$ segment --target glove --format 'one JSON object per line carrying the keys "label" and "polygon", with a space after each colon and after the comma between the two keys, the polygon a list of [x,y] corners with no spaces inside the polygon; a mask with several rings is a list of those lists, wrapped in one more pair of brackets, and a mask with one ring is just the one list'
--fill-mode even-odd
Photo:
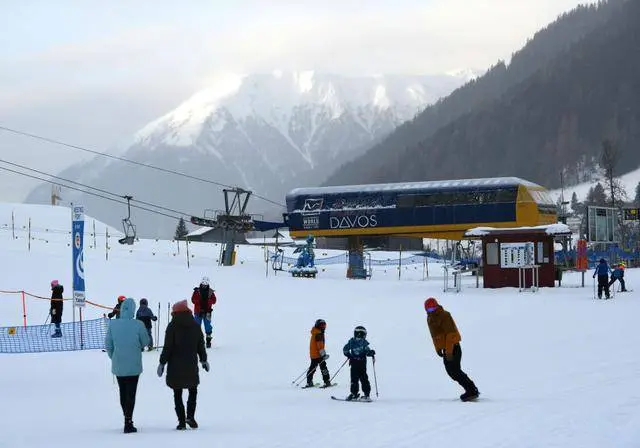
{"label": "glove", "polygon": [[50,311],[50,315],[53,316],[56,314],[56,310],[55,309],[51,309]]}
{"label": "glove", "polygon": [[205,361],[201,363],[203,369],[207,372],[209,372],[210,368],[208,361]]}
{"label": "glove", "polygon": [[373,357],[375,357],[375,352],[376,354],[375,350],[371,350],[370,352],[370,356]]}
{"label": "glove", "polygon": [[440,349],[436,350],[436,352],[439,357],[444,357],[444,349]]}
{"label": "glove", "polygon": [[330,355],[329,354],[325,354],[322,356],[322,360],[325,361],[328,359],[329,359]]}
{"label": "glove", "polygon": [[325,354],[326,356],[326,351],[323,349],[319,351],[319,354],[321,358],[324,358]]}
{"label": "glove", "polygon": [[213,313],[209,312],[207,313],[206,313],[204,317],[205,317],[205,319],[210,321],[211,319],[212,314]]}
{"label": "glove", "polygon": [[157,317],[155,316],[154,315],[151,319],[153,320],[151,321],[157,321]]}
{"label": "glove", "polygon": [[158,377],[162,377],[162,376],[164,372],[165,365],[163,364],[159,364],[157,369],[157,373]]}

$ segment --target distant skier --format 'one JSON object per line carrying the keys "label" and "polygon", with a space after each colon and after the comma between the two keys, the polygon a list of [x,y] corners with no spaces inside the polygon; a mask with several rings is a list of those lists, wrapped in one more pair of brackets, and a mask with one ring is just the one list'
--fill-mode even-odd
{"label": "distant skier", "polygon": [[194,317],[199,326],[204,322],[204,327],[206,335],[206,347],[211,348],[212,332],[212,326],[211,322],[212,314],[212,307],[216,304],[217,300],[214,290],[210,288],[209,279],[208,277],[203,277],[199,286],[194,288],[191,300],[194,306]]}
{"label": "distant skier", "polygon": [[55,330],[51,337],[54,338],[58,338],[62,337],[61,326],[63,310],[63,286],[59,284],[58,280],[52,280],[50,284],[52,291],[51,297],[50,308],[51,323],[55,325]]}
{"label": "distant skier", "polygon": [[612,271],[604,258],[601,258],[598,265],[596,267],[592,278],[598,278],[598,289],[597,293],[598,299],[602,299],[602,294],[604,290],[606,299],[610,299],[609,275]]}
{"label": "distant skier", "polygon": [[313,387],[313,377],[318,366],[320,367],[321,372],[325,387],[331,386],[330,377],[326,362],[329,357],[325,350],[325,338],[326,322],[322,319],[317,319],[311,331],[310,346],[310,355],[311,361],[307,373],[307,387]]}
{"label": "distant skier", "polygon": [[122,303],[126,298],[127,297],[120,295],[117,299],[117,303],[111,312],[107,314],[108,318],[111,319],[115,317],[116,319],[120,318],[120,310]]}
{"label": "distant skier", "polygon": [[351,383],[350,393],[346,398],[347,401],[357,400],[359,396],[359,387],[361,382],[362,390],[364,394],[363,401],[370,401],[370,395],[371,387],[367,373],[367,356],[372,357],[375,363],[375,351],[369,347],[369,342],[366,340],[367,332],[364,326],[357,326],[354,330],[354,337],[350,339],[343,348],[344,355],[349,359]]}
{"label": "distant skier", "polygon": [[[166,385],[173,390],[175,410],[178,420],[177,430],[185,430],[187,425],[194,429],[198,427],[195,417],[195,413],[197,401],[197,389],[199,382],[198,359],[203,369],[208,372],[210,367],[207,358],[202,331],[194,319],[186,300],[174,304],[172,308],[172,318],[167,327],[165,335],[164,346],[160,356],[160,362],[157,369],[157,373],[160,378],[164,374],[164,366],[168,364],[166,380]],[[188,394],[186,414],[182,397],[183,389],[188,389]]]}
{"label": "distant skier", "polygon": [[621,292],[627,292],[624,277],[625,264],[621,262],[617,266],[613,271],[610,281],[608,285],[610,288],[615,282],[617,280],[620,282]]}
{"label": "distant skier", "polygon": [[148,349],[150,352],[153,348],[152,323],[152,321],[157,321],[157,317],[153,313],[153,312],[148,306],[148,302],[146,298],[142,298],[139,303],[139,308],[136,314],[136,319],[142,321],[147,331],[149,338],[149,342]]}
{"label": "distant skier", "polygon": [[461,337],[456,325],[450,313],[445,310],[438,303],[435,298],[431,297],[425,301],[424,306],[427,313],[427,320],[428,326],[436,352],[443,360],[446,372],[453,380],[457,382],[463,387],[465,391],[459,398],[463,401],[467,401],[475,399],[479,396],[479,392],[473,381],[461,370],[461,361],[462,353],[460,343]]}
{"label": "distant skier", "polygon": [[147,331],[142,323],[134,318],[136,305],[132,298],[127,298],[119,303],[118,314],[119,318],[109,322],[105,343],[106,351],[112,362],[112,372],[117,378],[120,395],[120,402],[124,417],[124,433],[130,433],[137,432],[132,420],[135,404],[139,377],[143,370],[141,350],[149,344]]}

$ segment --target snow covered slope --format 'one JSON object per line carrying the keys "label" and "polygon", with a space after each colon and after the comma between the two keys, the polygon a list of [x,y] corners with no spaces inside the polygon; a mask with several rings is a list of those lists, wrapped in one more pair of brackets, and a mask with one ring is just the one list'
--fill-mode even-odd
{"label": "snow covered slope", "polygon": [[[174,110],[152,122],[136,133],[129,147],[120,155],[140,162],[176,170],[226,184],[242,186],[277,201],[283,201],[285,193],[295,187],[317,185],[337,167],[366,150],[369,146],[428,105],[466,82],[469,74],[465,71],[453,75],[405,76],[388,75],[352,77],[311,72],[279,72],[241,76],[219,76],[210,87],[197,93]],[[212,186],[97,157],[85,164],[70,168],[61,176],[111,191],[115,191],[192,214],[201,214],[205,208],[221,208],[221,194],[211,194]],[[149,236],[172,235],[176,224],[142,213],[138,217],[140,234]],[[84,203],[96,210],[96,217],[114,225],[114,206],[94,198],[80,198],[76,192],[66,191],[64,200]],[[28,203],[47,200],[48,188],[40,188],[27,198]],[[255,202],[253,212],[274,211],[273,216],[279,213],[270,203]]]}
{"label": "snow covered slope", "polygon": [[[606,188],[605,180],[601,179],[596,179],[591,182],[587,182],[565,188],[564,192],[565,200],[570,200],[575,191],[579,201],[583,201],[586,199],[589,189],[594,186],[599,182]],[[630,199],[633,199],[635,195],[635,190],[640,180],[640,167],[619,177]],[[550,192],[556,200],[561,194],[561,189],[551,190]]]}
{"label": "snow covered slope", "polygon": [[[477,290],[469,280],[460,294],[442,294],[442,278],[421,281],[422,274],[408,267],[401,277],[376,267],[371,281],[345,280],[345,265],[329,267],[315,280],[294,279],[284,274],[266,276],[261,248],[240,246],[237,267],[214,267],[218,246],[192,244],[191,268],[186,268],[184,246],[178,255],[175,243],[144,241],[132,248],[115,245],[107,262],[102,247],[86,252],[87,291],[94,301],[111,304],[119,294],[148,298],[154,311],[161,302],[161,328],[166,322],[166,303],[187,298],[202,275],[210,276],[219,299],[214,312],[214,347],[209,350],[211,373],[201,372],[197,413],[200,429],[177,433],[171,392],[155,373],[159,353],[144,353],[144,370],[140,381],[134,419],[140,433],[123,436],[118,394],[106,355],[100,351],[1,356],[0,382],[4,409],[0,447],[137,447],[148,446],[301,447],[305,446],[386,448],[391,447],[637,447],[640,439],[640,393],[636,386],[640,360],[635,352],[640,340],[636,322],[640,309],[637,293],[620,294],[610,301],[593,301],[591,288],[581,289],[578,276],[566,275],[561,289],[544,289],[534,295],[513,290]],[[372,403],[345,403],[329,400],[330,395],[346,396],[348,392],[348,366],[337,374],[338,387],[326,390],[300,390],[290,384],[308,365],[309,329],[317,317],[327,320],[328,366],[332,375],[343,362],[341,350],[356,325],[365,325],[377,354],[375,369],[379,394]],[[51,277],[69,285],[70,250],[65,243],[35,241],[29,253],[21,242],[0,231],[0,290],[22,288],[46,295]],[[461,403],[457,398],[461,391],[445,374],[441,359],[435,354],[426,325],[422,301],[433,294],[455,317],[462,335],[463,367],[483,393],[478,403]],[[19,297],[0,294],[0,326],[22,323],[22,310]],[[48,301],[29,300],[27,306],[29,323],[44,322]],[[640,271],[627,269],[628,285],[632,288],[640,282]],[[102,311],[87,309],[88,318]],[[64,321],[70,319],[70,310],[65,309]],[[369,375],[373,383],[373,368],[369,362]]]}

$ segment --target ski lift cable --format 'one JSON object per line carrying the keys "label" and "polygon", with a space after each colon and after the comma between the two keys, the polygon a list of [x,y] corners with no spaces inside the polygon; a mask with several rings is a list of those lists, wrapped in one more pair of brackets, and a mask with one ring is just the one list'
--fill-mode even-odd
{"label": "ski lift cable", "polygon": [[[102,189],[64,178],[19,164],[2,159],[0,159],[0,162],[19,168],[30,171],[56,179],[96,191],[105,194],[118,197],[119,198],[126,199],[126,195],[122,195]],[[156,208],[180,215],[186,216],[190,216],[191,214],[179,211],[165,207],[132,198],[131,201],[139,203],[147,206]]]}
{"label": "ski lift cable", "polygon": [[[0,170],[2,170],[23,176],[31,178],[52,184],[61,186],[69,189],[74,190],[90,195],[94,196],[120,204],[127,205],[127,203],[117,199],[89,191],[83,190],[79,188],[67,185],[47,179],[29,174],[21,172],[8,168],[0,166]],[[135,205],[132,205],[132,207],[153,213],[173,219],[178,220],[182,219],[179,217],[148,208]]]}
{"label": "ski lift cable", "polygon": [[[153,165],[135,161],[130,159],[101,152],[76,145],[67,143],[62,141],[26,132],[0,125],[0,130],[35,139],[61,146],[86,152],[120,161],[163,172],[176,175],[226,188],[235,188],[229,185],[177,171],[160,167]],[[255,193],[251,196],[284,208],[284,204],[275,201]]]}

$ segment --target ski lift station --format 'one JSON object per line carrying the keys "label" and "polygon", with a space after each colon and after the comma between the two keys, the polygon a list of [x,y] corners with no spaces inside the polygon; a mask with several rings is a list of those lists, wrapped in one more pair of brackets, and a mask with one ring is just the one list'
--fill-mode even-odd
{"label": "ski lift station", "polygon": [[493,178],[340,186],[295,189],[286,196],[287,212],[284,219],[292,238],[304,238],[311,234],[316,237],[348,239],[349,257],[349,277],[360,277],[364,269],[364,249],[362,241],[365,237],[386,236],[456,240],[471,238],[466,232],[477,227],[507,228],[533,227],[554,224],[558,221],[555,203],[544,187],[526,180],[514,177]]}

